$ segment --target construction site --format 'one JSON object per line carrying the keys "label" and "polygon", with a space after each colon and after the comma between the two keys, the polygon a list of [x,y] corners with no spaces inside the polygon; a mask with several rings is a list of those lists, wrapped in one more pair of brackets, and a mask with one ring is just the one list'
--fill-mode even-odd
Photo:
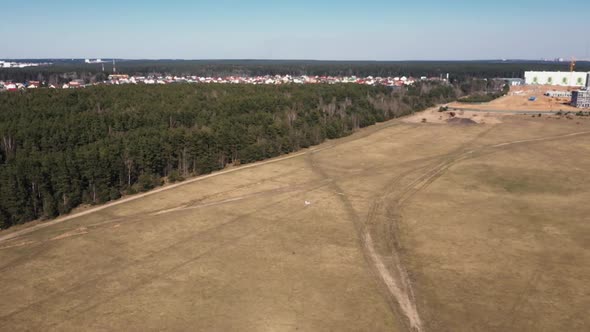
{"label": "construction site", "polygon": [[522,85],[518,86],[511,86],[508,94],[487,103],[478,103],[452,102],[441,107],[437,106],[405,118],[401,121],[413,123],[445,123],[454,118],[467,118],[477,124],[497,124],[502,122],[505,117],[517,116],[522,117],[541,116],[548,120],[565,118],[579,122],[590,122],[590,102],[588,98],[589,94],[588,90],[574,89],[568,87],[541,85]]}
{"label": "construction site", "polygon": [[[498,116],[514,114],[527,115],[536,115],[540,114],[558,116],[565,114],[578,114],[590,111],[590,72],[574,72],[575,60],[570,63],[570,72],[525,72],[525,85],[509,84],[510,90],[506,95],[486,103],[469,103],[458,101],[444,106],[447,110],[459,112],[463,115],[467,114],[479,123],[498,122]],[[423,119],[427,121],[439,122],[448,120],[448,114],[439,114],[436,108],[422,113]]]}
{"label": "construction site", "polygon": [[535,106],[541,104],[540,106],[544,111],[547,107],[552,111],[556,103],[568,104],[576,108],[590,108],[590,72],[574,72],[576,64],[575,59],[572,59],[569,72],[547,72],[529,71],[525,72],[525,84],[533,88],[530,94],[531,90],[514,90],[511,95],[519,94],[529,98],[528,101],[535,102],[538,100],[538,92],[544,92],[543,96],[551,98],[548,104],[546,99],[544,103],[527,104],[526,106],[533,110]]}

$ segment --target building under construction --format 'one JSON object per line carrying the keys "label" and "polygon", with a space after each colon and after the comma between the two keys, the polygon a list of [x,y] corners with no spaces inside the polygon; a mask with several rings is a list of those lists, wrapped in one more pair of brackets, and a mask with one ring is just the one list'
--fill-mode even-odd
{"label": "building under construction", "polygon": [[586,85],[587,77],[587,73],[583,72],[557,72],[535,71],[526,71],[525,74],[525,85],[548,85],[561,86],[582,87]]}
{"label": "building under construction", "polygon": [[590,71],[586,76],[586,80],[585,87],[578,91],[572,91],[572,96],[571,105],[580,108],[590,108]]}
{"label": "building under construction", "polygon": [[582,90],[578,91],[573,91],[572,94],[572,98],[571,105],[580,108],[590,108],[590,90]]}

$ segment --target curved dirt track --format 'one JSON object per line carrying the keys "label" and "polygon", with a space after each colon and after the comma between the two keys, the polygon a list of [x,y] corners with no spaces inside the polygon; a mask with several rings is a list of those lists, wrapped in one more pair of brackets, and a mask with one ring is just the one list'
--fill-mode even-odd
{"label": "curved dirt track", "polygon": [[[397,177],[387,185],[387,189],[375,197],[374,202],[369,211],[367,218],[359,228],[364,231],[359,235],[363,240],[363,246],[380,276],[409,322],[412,330],[419,331],[423,330],[421,319],[415,303],[415,298],[411,283],[406,270],[399,257],[394,246],[390,247],[391,264],[395,269],[388,270],[380,257],[375,251],[371,233],[367,227],[374,226],[376,215],[381,210],[385,209],[391,223],[385,226],[391,232],[383,233],[374,232],[376,237],[383,236],[382,241],[391,244],[396,244],[396,223],[400,221],[400,211],[404,203],[419,191],[425,188],[439,177],[451,166],[467,158],[475,158],[482,154],[491,153],[495,150],[508,148],[514,145],[563,139],[590,134],[590,130],[566,134],[505,142],[475,148],[469,143],[433,162],[434,166],[427,166]],[[417,177],[404,186],[400,186],[400,182],[412,173],[418,173]],[[473,143],[493,128],[487,129],[474,138]]]}
{"label": "curved dirt track", "polygon": [[[569,126],[559,127],[547,132],[541,123],[524,124],[537,129],[525,134],[502,132],[503,125],[465,127],[402,124],[397,121],[391,121],[302,152],[197,178],[1,236],[0,289],[12,303],[0,303],[0,324],[14,330],[73,330],[82,324],[90,330],[110,330],[133,326],[132,330],[157,329],[238,330],[404,330],[419,331],[432,330],[422,314],[424,303],[414,289],[414,270],[408,270],[407,254],[400,245],[402,209],[416,195],[457,164],[518,146],[583,137],[590,132]],[[446,137],[443,144],[432,144],[440,137]],[[18,287],[15,279],[31,288]],[[158,320],[158,311],[167,318]]]}

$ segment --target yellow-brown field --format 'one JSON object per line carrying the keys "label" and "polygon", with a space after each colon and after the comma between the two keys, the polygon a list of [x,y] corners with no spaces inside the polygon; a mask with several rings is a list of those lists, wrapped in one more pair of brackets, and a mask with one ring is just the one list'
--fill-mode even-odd
{"label": "yellow-brown field", "polygon": [[48,226],[44,223],[0,233],[0,324],[2,331],[144,331],[148,330],[259,331],[585,331],[590,325],[590,175],[590,121],[509,116],[494,124],[468,126],[394,121],[372,126],[344,139],[331,141],[300,153],[191,180],[180,186],[99,208]]}

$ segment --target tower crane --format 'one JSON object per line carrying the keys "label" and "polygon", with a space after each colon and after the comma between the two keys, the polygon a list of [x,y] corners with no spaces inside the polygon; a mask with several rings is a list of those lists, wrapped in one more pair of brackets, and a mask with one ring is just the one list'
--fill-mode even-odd
{"label": "tower crane", "polygon": [[575,85],[573,81],[574,79],[574,72],[576,64],[576,61],[574,57],[572,57],[570,64],[570,75],[569,86],[573,86]]}

